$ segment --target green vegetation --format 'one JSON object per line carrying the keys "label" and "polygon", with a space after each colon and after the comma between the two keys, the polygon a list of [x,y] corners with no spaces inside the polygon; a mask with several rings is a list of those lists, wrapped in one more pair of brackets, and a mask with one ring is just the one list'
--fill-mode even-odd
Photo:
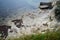
{"label": "green vegetation", "polygon": [[60,32],[49,32],[42,34],[38,34],[26,35],[19,38],[9,39],[10,40],[60,40]]}
{"label": "green vegetation", "polygon": [[60,0],[59,1],[58,0],[56,4],[57,6],[55,10],[55,19],[56,17],[57,21],[60,21]]}

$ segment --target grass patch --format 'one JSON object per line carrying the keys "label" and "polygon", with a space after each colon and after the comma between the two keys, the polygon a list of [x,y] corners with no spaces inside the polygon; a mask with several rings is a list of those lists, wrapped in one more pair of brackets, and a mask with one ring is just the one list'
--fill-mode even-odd
{"label": "grass patch", "polygon": [[[27,35],[17,38],[11,40],[59,40],[60,40],[60,32],[49,32],[42,34],[37,34]],[[10,40],[12,39],[8,39]]]}

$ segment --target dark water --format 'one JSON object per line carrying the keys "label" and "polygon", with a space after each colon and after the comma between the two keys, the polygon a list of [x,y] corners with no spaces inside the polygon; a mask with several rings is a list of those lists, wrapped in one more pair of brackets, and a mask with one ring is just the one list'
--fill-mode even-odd
{"label": "dark water", "polygon": [[[8,15],[13,14],[11,13],[18,11],[16,10],[21,9],[25,10],[25,9],[29,10],[28,9],[34,10],[32,9],[36,9],[39,5],[40,2],[43,1],[49,1],[47,0],[0,0],[0,16],[5,17]],[[26,8],[24,9],[23,8],[24,8]]]}
{"label": "dark water", "polygon": [[17,11],[17,9],[20,9],[26,7],[24,8],[32,9],[37,8],[31,5],[25,0],[0,0],[0,16],[5,17],[13,12]]}

